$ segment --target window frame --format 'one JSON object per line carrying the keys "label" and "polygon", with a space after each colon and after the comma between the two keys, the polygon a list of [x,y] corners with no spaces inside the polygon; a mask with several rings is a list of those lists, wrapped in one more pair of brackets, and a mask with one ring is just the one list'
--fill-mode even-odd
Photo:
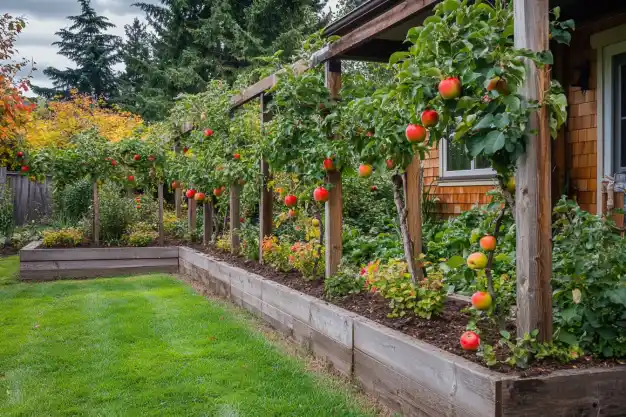
{"label": "window frame", "polygon": [[447,143],[447,139],[443,139],[440,141],[439,170],[439,175],[440,179],[445,180],[450,179],[455,180],[489,179],[495,177],[495,170],[492,168],[475,168],[476,158],[471,159],[471,169],[467,170],[448,170],[447,167],[448,161],[447,154],[448,148]]}

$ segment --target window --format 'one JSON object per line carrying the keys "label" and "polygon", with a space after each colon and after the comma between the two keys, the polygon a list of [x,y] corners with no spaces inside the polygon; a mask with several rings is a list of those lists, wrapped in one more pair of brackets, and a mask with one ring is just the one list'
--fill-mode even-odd
{"label": "window", "polygon": [[613,117],[613,143],[615,151],[614,156],[615,172],[626,172],[626,53],[613,56],[613,83],[612,87]]}
{"label": "window", "polygon": [[462,144],[444,140],[441,143],[440,156],[441,154],[441,178],[484,177],[492,177],[495,173],[490,165],[490,161],[482,156],[471,160],[466,154]]}

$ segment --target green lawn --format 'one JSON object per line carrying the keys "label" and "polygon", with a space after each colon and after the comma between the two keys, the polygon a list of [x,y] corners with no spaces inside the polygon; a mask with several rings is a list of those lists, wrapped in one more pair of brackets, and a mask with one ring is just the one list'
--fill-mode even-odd
{"label": "green lawn", "polygon": [[255,329],[250,318],[220,302],[209,302],[186,285],[167,275],[29,284],[16,283],[11,277],[16,271],[17,257],[0,259],[0,403],[0,416],[229,416],[375,416],[350,392],[346,385],[324,376],[308,373],[302,361],[284,354]]}

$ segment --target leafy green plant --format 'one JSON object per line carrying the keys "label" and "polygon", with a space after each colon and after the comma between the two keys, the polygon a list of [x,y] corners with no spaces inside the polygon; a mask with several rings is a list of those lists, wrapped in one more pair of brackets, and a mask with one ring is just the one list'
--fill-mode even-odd
{"label": "leafy green plant", "polygon": [[373,259],[378,259],[384,261],[403,257],[402,244],[399,236],[395,233],[364,234],[357,229],[344,226],[342,238],[343,244],[343,261],[345,264],[362,265]]}
{"label": "leafy green plant", "polygon": [[359,270],[356,266],[348,264],[341,264],[337,273],[333,276],[329,277],[324,280],[324,292],[326,297],[330,299],[344,297],[351,294],[360,294],[364,289],[365,279],[359,272]]}
{"label": "leafy green plant", "polygon": [[54,213],[58,220],[65,224],[77,224],[79,220],[87,214],[91,206],[93,193],[92,184],[87,178],[83,178],[67,185],[63,187],[57,187],[53,194],[55,205]]}
{"label": "leafy green plant", "polygon": [[306,280],[313,280],[322,276],[323,276],[325,268],[325,248],[318,243],[313,241],[307,242],[297,242],[290,246],[290,251],[291,253],[288,257],[289,262],[292,267],[301,273]]}
{"label": "leafy green plant", "polygon": [[230,252],[231,248],[231,238],[229,233],[227,233],[222,235],[217,238],[216,245],[217,249],[218,249],[225,252]]}
{"label": "leafy green plant", "polygon": [[80,229],[76,228],[66,228],[64,229],[43,231],[43,237],[42,244],[46,247],[76,247],[84,241],[84,234]]}
{"label": "leafy green plant", "polygon": [[166,211],[164,214],[164,231],[166,235],[176,238],[183,238],[187,230],[187,223],[185,220],[177,218],[175,212]]}
{"label": "leafy green plant", "polygon": [[275,236],[269,236],[264,238],[262,244],[263,258],[265,262],[280,271],[285,272],[291,271],[292,267],[289,261],[289,257],[291,253],[290,247],[291,245],[286,241],[281,241]]}
{"label": "leafy green plant", "polygon": [[241,225],[240,233],[241,239],[241,251],[244,256],[248,259],[253,260],[258,260],[259,256],[259,234],[260,234],[258,226],[250,223],[246,222]]}
{"label": "leafy green plant", "polygon": [[125,239],[130,246],[141,247],[149,246],[157,239],[158,233],[152,230],[147,230],[134,230],[129,233],[125,238]]}
{"label": "leafy green plant", "polygon": [[140,219],[136,210],[134,199],[122,196],[119,190],[114,184],[108,183],[100,187],[100,214],[101,238],[106,243],[113,243],[120,240],[125,233],[130,229],[130,226]]}
{"label": "leafy green plant", "polygon": [[384,264],[379,261],[371,262],[363,271],[368,289],[372,292],[377,292],[390,301],[391,312],[389,317],[402,317],[411,311],[420,317],[428,319],[443,312],[446,294],[442,281],[443,275],[436,271],[429,271],[428,275],[415,285],[411,280],[411,276],[408,272],[406,261],[392,260]]}

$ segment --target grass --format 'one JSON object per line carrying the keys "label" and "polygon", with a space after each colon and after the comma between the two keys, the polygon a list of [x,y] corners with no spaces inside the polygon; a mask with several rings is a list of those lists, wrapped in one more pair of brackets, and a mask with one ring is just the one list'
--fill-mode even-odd
{"label": "grass", "polygon": [[209,302],[186,285],[167,275],[162,275],[32,284],[17,283],[11,278],[17,269],[17,258],[0,259],[0,415],[5,416],[272,416],[372,416],[376,414],[350,393],[349,387],[323,375],[308,373],[302,361],[284,354],[255,330],[249,318],[220,303]]}

